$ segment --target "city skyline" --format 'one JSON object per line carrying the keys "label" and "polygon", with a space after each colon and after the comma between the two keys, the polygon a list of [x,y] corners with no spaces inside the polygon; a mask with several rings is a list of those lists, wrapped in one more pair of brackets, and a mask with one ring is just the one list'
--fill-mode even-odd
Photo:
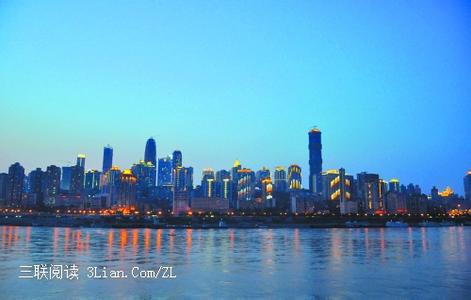
{"label": "city skyline", "polygon": [[[5,171],[0,171],[0,173],[8,173],[8,168],[15,164],[20,163],[25,171],[25,175],[36,170],[44,169],[45,170],[52,166],[69,169],[79,165],[84,172],[91,171],[97,171],[102,172],[105,168],[105,159],[108,163],[110,153],[105,153],[111,149],[111,157],[113,157],[113,147],[109,144],[103,145],[102,164],[102,168],[96,167],[85,167],[85,161],[90,164],[86,154],[81,153],[76,155],[76,161],[70,160],[64,165],[57,165],[50,163],[43,167],[35,167],[31,169],[26,168],[20,161],[11,162]],[[152,160],[156,159],[156,165],[152,164],[154,167],[154,173],[152,181],[154,187],[157,183],[157,170],[161,161],[170,158],[170,162],[174,164],[170,154],[166,154],[160,157],[156,150],[159,146],[153,137],[149,137],[145,144],[143,158],[138,159],[126,165],[118,165],[113,163],[112,166],[125,171],[129,170],[142,163],[152,163]],[[318,127],[313,127],[308,132],[308,148],[307,154],[310,160],[313,155],[320,158],[313,174],[316,174],[317,170],[322,170],[322,174],[328,174],[333,171],[336,172],[340,169],[346,169],[341,166],[335,167],[323,167],[323,158],[322,145],[320,137],[322,131]],[[357,172],[349,172],[347,169],[346,174],[355,176],[365,172],[368,173],[377,174],[378,178],[387,182],[398,182],[402,185],[414,184],[420,186],[423,193],[429,195],[432,188],[436,188],[445,190],[449,188],[450,184],[435,184],[430,189],[426,189],[415,181],[404,181],[397,177],[393,177],[387,178],[383,176],[381,171],[375,170],[365,170]],[[207,166],[192,173],[195,188],[202,181],[206,170],[219,171],[227,171],[237,164],[241,164],[240,159],[235,159],[232,165],[219,168],[215,168],[212,166]],[[243,166],[253,171],[268,170],[271,174],[271,179],[276,179],[275,171],[281,167],[288,172],[290,167],[299,165],[294,162],[287,165],[263,166],[255,168],[249,165]],[[306,169],[301,168],[301,175],[302,179],[300,188],[312,191],[310,186],[311,180],[316,181],[311,178],[311,173],[309,163]],[[178,153],[179,157],[178,159],[183,161],[183,165],[187,165],[193,169],[193,163],[189,162],[185,162],[185,155],[180,150],[176,149],[173,154]],[[461,185],[462,193],[459,188],[452,187],[452,190],[462,196],[465,196],[465,192],[464,185]],[[320,146],[313,146],[313,154],[311,154],[312,135],[320,136],[315,143]],[[471,169],[467,169],[463,174],[463,176],[471,174]],[[61,182],[69,180],[62,177]],[[319,178],[319,189],[321,184],[320,176]],[[181,162],[176,165],[182,166]]]}
{"label": "city skyline", "polygon": [[471,51],[470,14],[469,3],[458,1],[443,3],[422,2],[413,4],[399,1],[380,3],[338,3],[322,4],[302,1],[295,3],[214,3],[140,3],[130,7],[122,3],[60,3],[45,1],[40,4],[25,6],[15,2],[2,2],[0,13],[0,66],[0,123],[2,144],[0,156],[0,168],[4,173],[12,162],[19,161],[28,170],[53,164],[60,166],[73,164],[78,153],[87,154],[87,167],[100,169],[102,147],[108,143],[114,148],[113,163],[124,168],[143,158],[143,142],[151,135],[157,140],[158,158],[169,155],[176,149],[183,151],[185,164],[193,165],[196,182],[203,168],[226,169],[237,159],[254,169],[295,163],[301,166],[303,178],[308,179],[308,162],[305,132],[314,124],[323,130],[324,169],[344,167],[350,175],[366,171],[378,173],[385,179],[398,178],[403,182],[415,182],[428,191],[435,184],[442,190],[447,184],[463,195],[462,177],[471,166],[469,131],[471,64],[467,56]]}

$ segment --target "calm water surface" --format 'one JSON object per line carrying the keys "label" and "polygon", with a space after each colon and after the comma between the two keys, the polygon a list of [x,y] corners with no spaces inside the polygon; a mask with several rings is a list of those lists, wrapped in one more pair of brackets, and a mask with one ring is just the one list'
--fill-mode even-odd
{"label": "calm water surface", "polygon": [[[61,298],[96,298],[117,299],[128,298],[145,299],[165,297],[176,298],[380,298],[440,298],[469,299],[471,292],[471,227],[422,228],[340,229],[222,229],[218,230],[174,229],[91,229],[0,226],[0,299]],[[108,269],[123,269],[130,273],[133,265],[145,269],[155,269],[161,265],[172,266],[176,279],[87,279],[87,266],[104,266]],[[75,281],[49,281],[18,278],[20,265],[43,264],[77,264],[80,269],[80,279]]]}

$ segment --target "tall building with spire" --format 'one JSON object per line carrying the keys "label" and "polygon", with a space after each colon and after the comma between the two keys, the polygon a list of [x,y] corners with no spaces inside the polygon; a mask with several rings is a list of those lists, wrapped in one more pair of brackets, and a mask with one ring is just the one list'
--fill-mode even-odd
{"label": "tall building with spire", "polygon": [[113,148],[109,145],[108,145],[104,147],[103,154],[103,158],[102,173],[105,174],[110,168],[111,170],[113,159]]}
{"label": "tall building with spire", "polygon": [[313,128],[308,132],[309,140],[309,188],[312,193],[322,193],[322,176],[321,178],[322,170],[322,154],[321,131],[317,128]]}

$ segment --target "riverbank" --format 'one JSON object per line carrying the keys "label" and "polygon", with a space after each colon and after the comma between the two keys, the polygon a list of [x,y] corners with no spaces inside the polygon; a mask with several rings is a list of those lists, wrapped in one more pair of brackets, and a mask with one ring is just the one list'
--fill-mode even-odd
{"label": "riverbank", "polygon": [[321,216],[225,216],[185,216],[181,217],[171,216],[119,216],[83,215],[34,214],[9,214],[0,216],[0,225],[31,226],[68,227],[113,228],[312,228],[385,227],[405,227],[409,226],[420,227],[463,226],[471,226],[471,216],[434,216]]}

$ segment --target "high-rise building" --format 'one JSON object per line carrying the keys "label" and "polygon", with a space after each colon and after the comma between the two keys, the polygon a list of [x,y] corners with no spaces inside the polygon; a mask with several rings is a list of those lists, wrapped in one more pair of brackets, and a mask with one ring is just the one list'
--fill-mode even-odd
{"label": "high-rise building", "polygon": [[353,176],[345,174],[345,169],[341,168],[338,170],[329,170],[322,173],[322,177],[323,187],[322,186],[323,193],[322,193],[324,200],[325,200],[335,204],[330,206],[336,207],[336,209],[340,211],[341,214],[348,214],[357,212],[357,204],[353,198],[353,183],[354,179]]}
{"label": "high-rise building", "polygon": [[288,186],[290,190],[297,190],[302,188],[302,184],[301,169],[299,165],[293,164],[288,169]]}
{"label": "high-rise building", "polygon": [[269,178],[271,177],[270,170],[268,168],[264,167],[262,167],[262,169],[257,171],[256,174],[256,180],[257,182],[261,182],[264,179]]}
{"label": "high-rise building", "polygon": [[119,184],[117,202],[117,206],[123,208],[132,209],[136,209],[136,189],[137,179],[130,169],[126,169],[119,175]]}
{"label": "high-rise building", "polygon": [[274,191],[279,192],[285,192],[288,190],[287,175],[284,167],[280,166],[275,167],[274,178]]}
{"label": "high-rise building", "polygon": [[150,177],[151,181],[151,187],[155,187],[156,185],[156,180],[157,154],[156,143],[155,141],[152,137],[147,140],[145,150],[144,161],[147,165],[150,162],[154,168],[149,170],[153,173]]}
{"label": "high-rise building", "polygon": [[389,181],[389,191],[394,192],[400,192],[400,183],[398,179],[394,178]]}
{"label": "high-rise building", "polygon": [[9,167],[8,178],[6,193],[6,197],[7,205],[11,207],[20,207],[22,204],[23,189],[25,176],[24,169],[20,163],[16,162]]}
{"label": "high-rise building", "polygon": [[220,170],[216,172],[216,179],[215,183],[216,197],[219,197],[225,199],[231,199],[232,194],[231,189],[231,176],[229,171],[225,170]]}
{"label": "high-rise building", "polygon": [[263,207],[266,208],[273,208],[276,206],[275,199],[273,196],[273,185],[272,181],[270,177],[266,177],[261,180],[261,187],[262,195]]}
{"label": "high-rise building", "polygon": [[72,171],[73,167],[71,166],[65,166],[63,167],[62,168],[62,177],[60,186],[61,190],[66,191],[66,192],[70,191],[71,184],[72,178]]}
{"label": "high-rise building", "polygon": [[207,198],[215,197],[216,195],[215,182],[215,174],[213,169],[209,168],[203,170],[202,174],[201,187],[203,192],[203,196]]}
{"label": "high-rise building", "polygon": [[176,150],[173,152],[172,159],[172,169],[174,169],[178,167],[182,167],[182,152],[178,150]]}
{"label": "high-rise building", "polygon": [[81,195],[84,190],[84,170],[82,166],[81,165],[71,166],[71,177],[69,193],[79,195],[80,193]]}
{"label": "high-rise building", "polygon": [[83,154],[78,154],[77,159],[76,166],[81,167],[84,171],[85,169],[85,162],[86,156]]}
{"label": "high-rise building", "polygon": [[55,204],[56,197],[60,194],[61,174],[61,168],[55,165],[51,165],[46,168],[45,174],[45,190],[44,201],[45,205],[51,206]]}
{"label": "high-rise building", "polygon": [[102,173],[104,174],[110,169],[111,169],[113,161],[113,148],[109,145],[108,145],[104,147],[103,154],[103,158]]}
{"label": "high-rise building", "polygon": [[255,180],[255,175],[251,169],[243,168],[237,171],[238,182],[237,183],[237,209],[246,206],[241,203],[244,202],[253,200],[254,196]]}
{"label": "high-rise building", "polygon": [[178,166],[172,171],[174,171],[173,176],[173,181],[174,191],[190,191],[193,187],[193,169],[194,168],[190,167],[187,168],[182,166]]}
{"label": "high-rise building", "polygon": [[468,202],[468,206],[469,205],[471,204],[471,169],[470,172],[469,170],[464,178],[464,186],[465,198]]}
{"label": "high-rise building", "polygon": [[28,199],[31,195],[34,204],[42,206],[44,204],[43,200],[44,196],[45,178],[44,173],[41,169],[42,168],[37,168],[29,173],[28,178],[29,176],[29,189],[28,193],[29,195]]}
{"label": "high-rise building", "polygon": [[149,199],[151,195],[152,190],[155,185],[155,174],[156,176],[155,167],[151,161],[146,162],[142,160],[133,165],[131,169],[133,174],[137,179],[136,192],[137,190],[137,200],[145,199]]}
{"label": "high-rise building", "polygon": [[144,161],[147,162],[145,163],[150,162],[155,166],[157,165],[157,157],[156,144],[155,140],[152,137],[147,140],[145,150]]}
{"label": "high-rise building", "polygon": [[100,180],[101,174],[102,173],[97,170],[88,170],[85,174],[85,191],[88,197],[91,197],[99,193],[100,189]]}
{"label": "high-rise building", "polygon": [[108,198],[108,202],[107,207],[113,207],[118,205],[118,197],[120,181],[121,169],[117,166],[111,166],[113,167],[104,174],[103,173],[101,187],[102,192],[106,194]]}
{"label": "high-rise building", "polygon": [[322,181],[321,177],[322,169],[322,154],[321,131],[317,128],[313,128],[308,132],[309,140],[309,188],[312,193],[322,193]]}
{"label": "high-rise building", "polygon": [[6,206],[7,187],[8,181],[8,174],[6,173],[0,173],[0,207],[5,206]]}
{"label": "high-rise building", "polygon": [[365,212],[373,213],[378,210],[385,210],[380,196],[379,175],[363,172],[357,175],[357,194],[360,198],[360,209]]}
{"label": "high-rise building", "polygon": [[172,160],[170,156],[166,156],[168,157],[160,158],[158,161],[158,186],[171,186],[172,184]]}

